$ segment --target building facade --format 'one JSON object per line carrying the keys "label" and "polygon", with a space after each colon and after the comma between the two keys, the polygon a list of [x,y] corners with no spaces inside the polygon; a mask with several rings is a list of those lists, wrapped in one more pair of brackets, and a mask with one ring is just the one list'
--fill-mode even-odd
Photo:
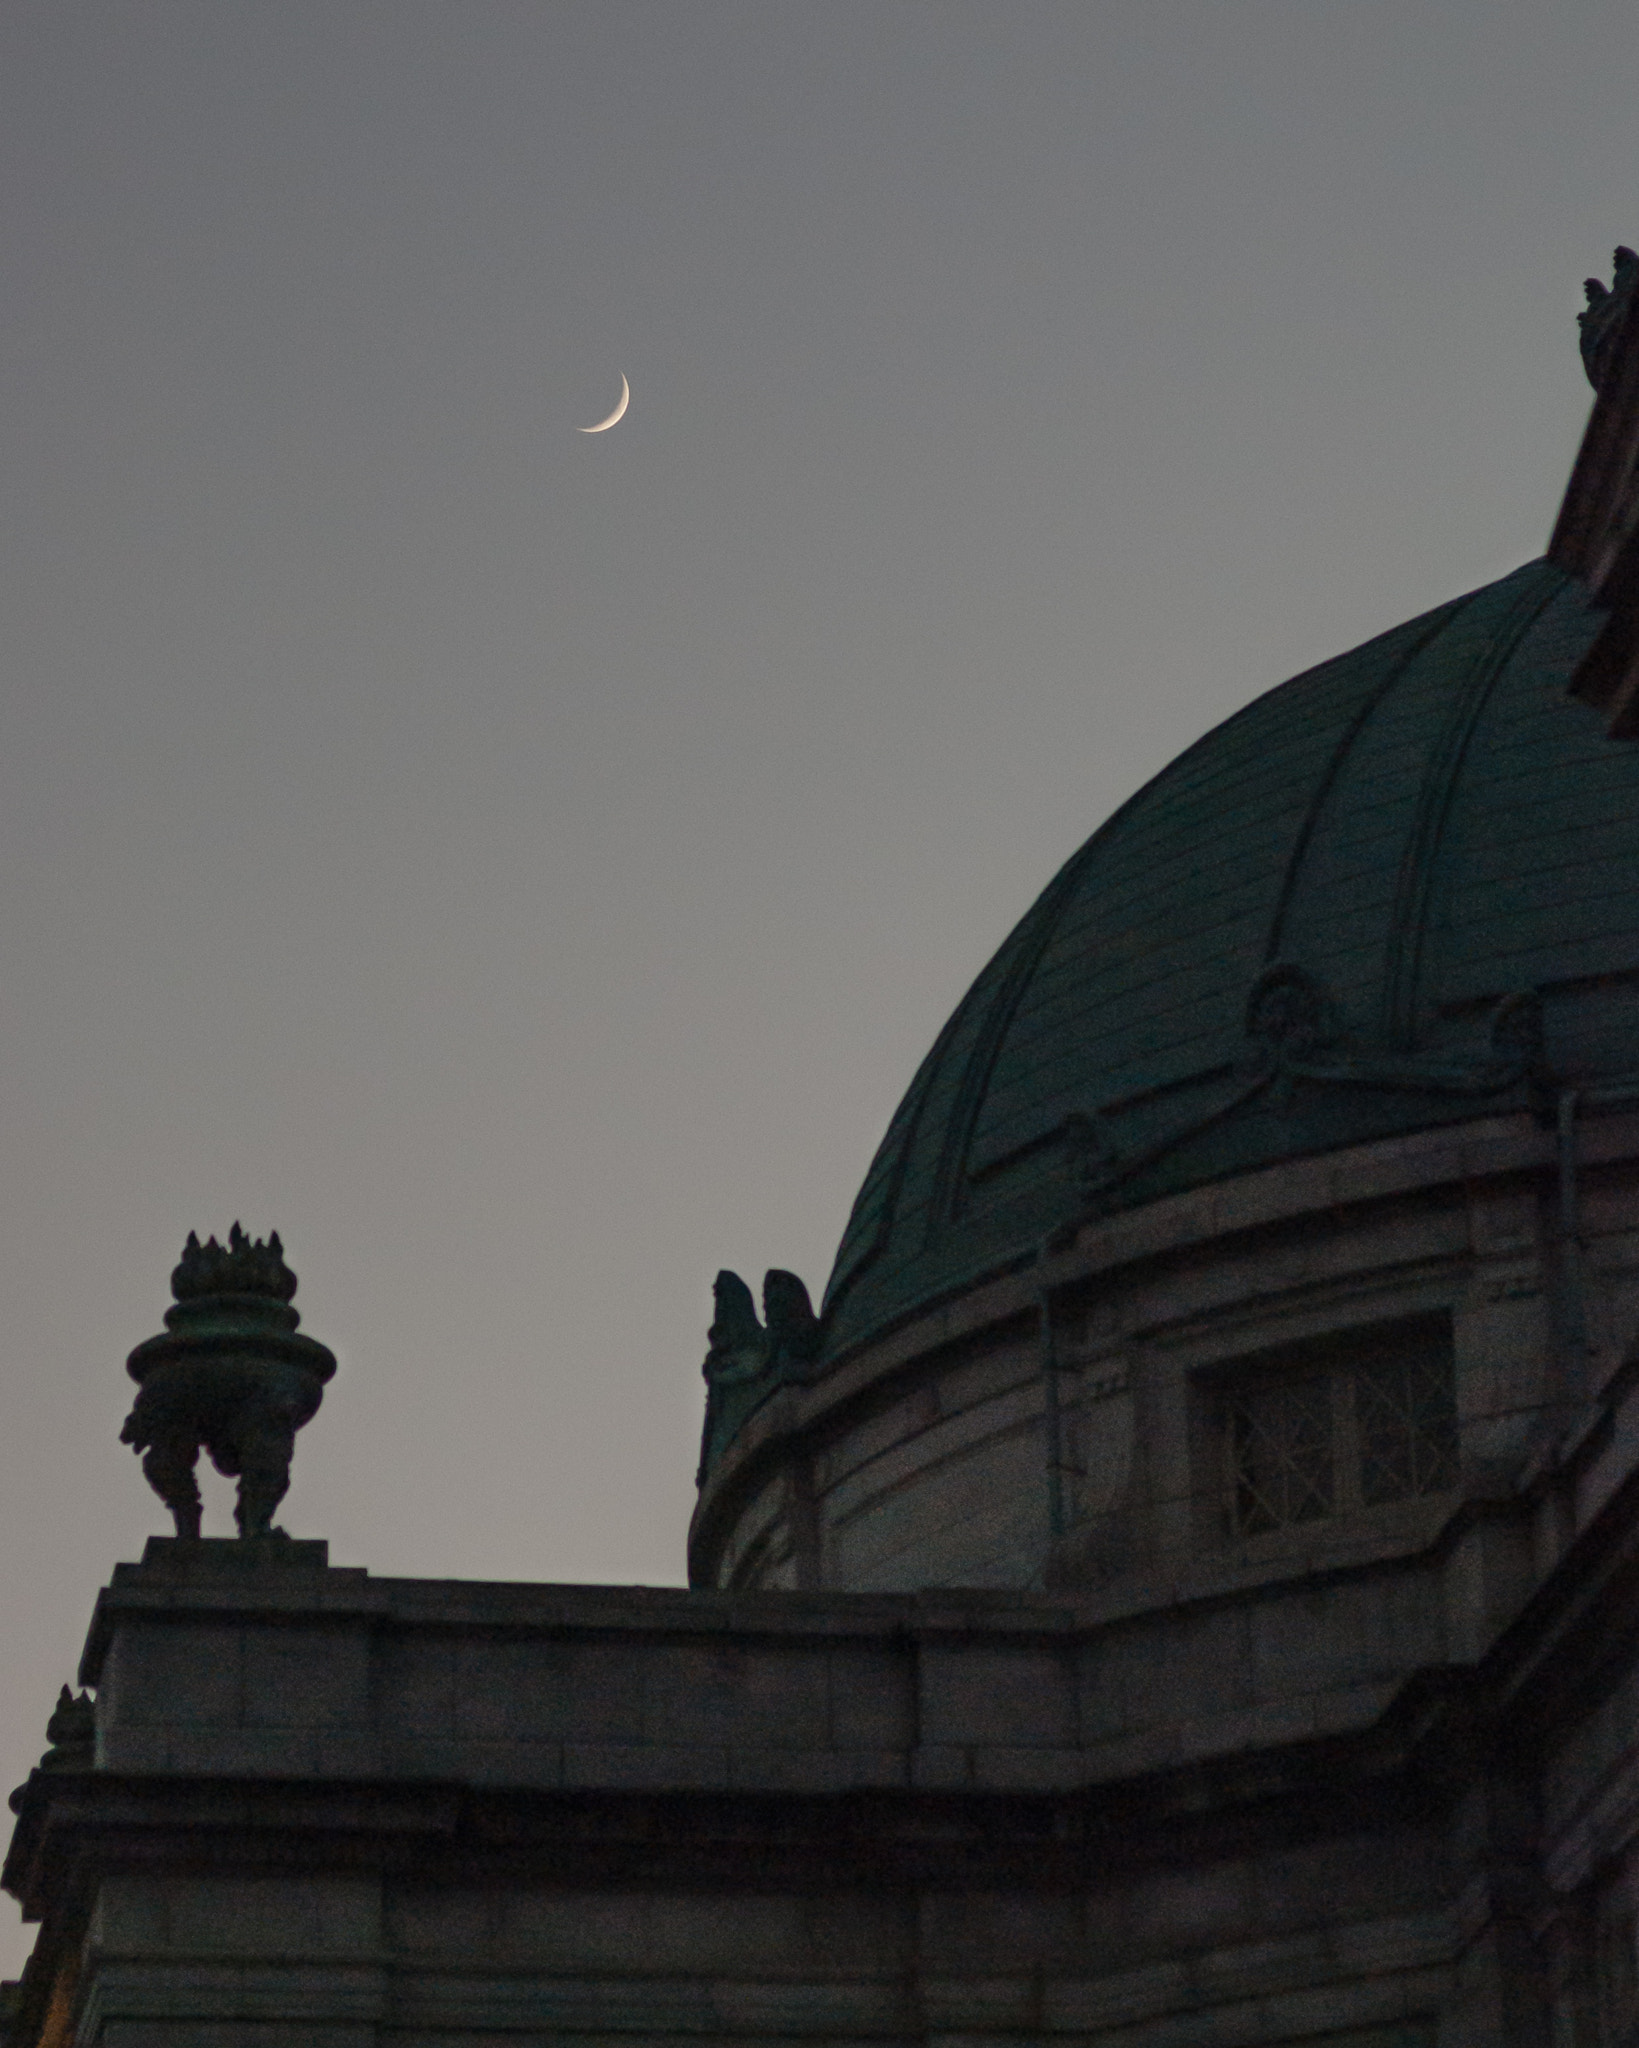
{"label": "building facade", "polygon": [[[1639,2042],[1639,1043],[1639,309],[1631,257],[1583,318],[1595,411],[1547,557],[1273,691],[1193,747],[1088,841],[983,972],[919,1071],[862,1188],[819,1315],[793,1276],[719,1277],[689,1591],[413,1582],[329,1568],[321,1544],[164,1538],[112,1575],[43,1763],[19,1792],[5,1882],[41,1930],[7,2018],[6,2048],[498,2048],[501,2043],[1127,2048],[1391,2048]],[[253,1323],[290,1350],[295,1313],[201,1284],[181,1320],[230,1364]],[[277,1451],[264,1401],[243,1433]]]}

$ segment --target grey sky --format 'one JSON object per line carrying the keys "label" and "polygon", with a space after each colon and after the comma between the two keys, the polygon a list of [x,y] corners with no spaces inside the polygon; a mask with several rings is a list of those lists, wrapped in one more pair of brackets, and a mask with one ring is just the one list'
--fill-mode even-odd
{"label": "grey sky", "polygon": [[[166,1522],[116,1433],[129,1400],[123,1355],[157,1327],[186,1230],[282,1230],[308,1325],[343,1365],[299,1451],[285,1523],[380,1573],[675,1581],[682,1576],[713,1271],[793,1265],[820,1291],[855,1188],[911,1070],[968,982],[1066,854],[1185,742],[1284,676],[1541,551],[1588,406],[1573,328],[1582,277],[1639,232],[1631,111],[1639,11],[1576,0],[1134,0],[1132,5],[264,0],[262,5],[13,1],[0,14],[0,419],[6,634],[0,784],[0,1304],[5,1338],[0,1750],[21,1778],[108,1570]],[[611,409],[627,374],[631,412],[605,437],[575,432]]]}

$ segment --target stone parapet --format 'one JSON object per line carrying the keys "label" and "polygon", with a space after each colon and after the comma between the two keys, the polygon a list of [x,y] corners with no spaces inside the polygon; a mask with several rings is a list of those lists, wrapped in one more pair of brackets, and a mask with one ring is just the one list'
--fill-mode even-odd
{"label": "stone parapet", "polygon": [[[81,1673],[97,1691],[94,1757],[36,1772],[22,1794],[4,1881],[43,1924],[7,2048],[388,2048],[491,2048],[499,2038],[601,2044],[987,2043],[1246,2048],[1273,2041],[1462,2043],[1532,2038],[1547,1995],[1510,1929],[1573,1914],[1632,1833],[1629,1590],[1639,1578],[1639,1483],[1630,1472],[1478,1651],[1425,1620],[1483,1581],[1487,1545],[1512,1555],[1529,1502],[1472,1502],[1455,1522],[1405,1530],[1399,1556],[1338,1560],[1290,1590],[1203,1583],[1138,1612],[1087,1595],[754,1593],[414,1581],[328,1567],[320,1546],[155,1543],[100,1596]],[[1584,1455],[1622,1433],[1620,1376]]]}
{"label": "stone parapet", "polygon": [[445,1781],[479,1785],[833,1793],[884,1787],[1064,1791],[1261,1747],[1368,1728],[1412,1675],[1450,1662],[1443,1599],[1423,1582],[1446,1571],[1509,1570],[1517,1540],[1479,1507],[1464,1528],[1408,1528],[1406,1548],[1388,1558],[1344,1559],[1248,1603],[1243,1571],[1125,1590],[1124,1600],[990,1595],[718,1594],[657,1589],[382,1580],[301,1562],[248,1568],[243,1545],[153,1541],[143,1566],[121,1566],[99,1600],[80,1673],[97,1690],[96,1765],[118,1774]]}

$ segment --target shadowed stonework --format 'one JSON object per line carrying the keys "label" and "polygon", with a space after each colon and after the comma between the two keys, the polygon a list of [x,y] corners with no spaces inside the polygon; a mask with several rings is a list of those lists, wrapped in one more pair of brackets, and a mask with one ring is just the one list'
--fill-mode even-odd
{"label": "shadowed stonework", "polygon": [[[1096,834],[1005,944],[923,1064],[860,1194],[820,1317],[795,1275],[718,1276],[689,1590],[409,1581],[330,1567],[324,1543],[268,1539],[292,1446],[335,1362],[296,1330],[279,1241],[188,1244],[165,1332],[131,1354],[141,1391],[127,1430],[178,1528],[114,1570],[17,1811],[4,1880],[41,1932],[5,2014],[3,2048],[498,2048],[504,2044],[1144,2048],[1632,2048],[1639,2023],[1639,751],[1625,746],[1632,450],[1639,447],[1639,337],[1627,258],[1582,328],[1598,399],[1554,555],[1276,690],[1196,746]],[[201,1537],[193,1470],[201,1446],[240,1484],[240,1542]]]}

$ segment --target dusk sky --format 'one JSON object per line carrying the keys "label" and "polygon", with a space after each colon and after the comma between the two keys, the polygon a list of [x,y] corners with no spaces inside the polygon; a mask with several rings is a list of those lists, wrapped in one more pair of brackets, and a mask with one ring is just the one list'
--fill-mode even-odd
{"label": "dusk sky", "polygon": [[[157,1330],[186,1232],[282,1232],[307,1329],[341,1358],[325,1407],[299,1440],[284,1526],[381,1575],[682,1582],[714,1271],[792,1266],[820,1293],[855,1190],[914,1067],[967,985],[1064,858],[1179,748],[1282,678],[1542,552],[1590,401],[1575,345],[1582,279],[1639,234],[1632,109],[1639,31],[1633,0],[1124,0],[1124,4],[455,0],[12,0],[0,13],[0,366],[6,642],[0,780],[0,1298],[4,1351],[0,1736],[7,1786],[27,1774],[108,1572],[170,1524],[119,1437],[130,1347]],[[231,1533],[230,1482],[207,1476],[207,1532]],[[27,1946],[7,1904],[6,1974]]]}

